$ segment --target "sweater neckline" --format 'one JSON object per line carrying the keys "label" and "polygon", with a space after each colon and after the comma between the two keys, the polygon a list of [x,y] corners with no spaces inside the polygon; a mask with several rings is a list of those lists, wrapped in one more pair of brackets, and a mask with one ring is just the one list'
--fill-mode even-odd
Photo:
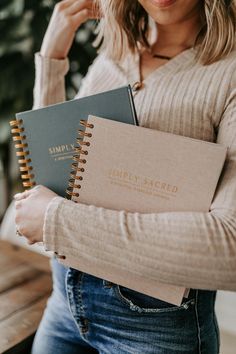
{"label": "sweater neckline", "polygon": [[195,53],[196,47],[192,47],[186,49],[175,56],[164,64],[155,69],[143,80],[141,80],[140,62],[141,58],[140,53],[136,52],[130,62],[131,67],[129,71],[130,76],[129,80],[131,84],[137,83],[141,83],[142,87],[146,86],[146,85],[154,80],[160,75],[162,76],[166,73],[172,73],[182,65],[189,59],[193,57],[191,53]]}

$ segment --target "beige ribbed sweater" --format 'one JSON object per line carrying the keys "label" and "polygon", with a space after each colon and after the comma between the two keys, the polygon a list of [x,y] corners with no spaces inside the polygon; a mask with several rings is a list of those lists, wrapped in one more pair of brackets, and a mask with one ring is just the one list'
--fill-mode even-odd
{"label": "beige ribbed sweater", "polygon": [[[144,88],[137,92],[134,98],[140,126],[151,128],[212,142],[217,142],[229,147],[227,161],[215,196],[209,212],[170,212],[146,214],[110,210],[95,206],[75,203],[59,197],[54,198],[47,207],[44,226],[44,243],[46,249],[55,251],[66,256],[65,260],[59,261],[64,264],[125,286],[136,283],[141,290],[143,280],[146,287],[159,281],[189,288],[236,290],[236,51],[232,52],[228,57],[208,66],[197,64],[194,58],[195,48],[186,50],[154,71],[144,82]],[[108,59],[104,54],[100,54],[95,60],[81,86],[78,97],[92,94],[139,81],[138,56],[128,57],[125,63],[121,66]],[[36,79],[34,93],[34,109],[65,100],[64,76],[68,70],[68,60],[51,60],[36,54]]]}

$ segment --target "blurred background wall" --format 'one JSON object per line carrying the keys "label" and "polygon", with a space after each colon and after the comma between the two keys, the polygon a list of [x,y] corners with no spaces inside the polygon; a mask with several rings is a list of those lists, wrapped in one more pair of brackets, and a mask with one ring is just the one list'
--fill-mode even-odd
{"label": "blurred background wall", "polygon": [[[15,113],[31,109],[33,102],[34,68],[34,53],[39,51],[44,34],[54,6],[57,1],[53,0],[0,0],[0,118],[0,224],[14,193],[22,190],[15,153],[15,149],[11,141],[8,121],[15,118]],[[77,33],[75,41],[69,55],[70,63],[70,70],[66,78],[67,99],[72,99],[78,90],[82,77],[86,74],[88,67],[96,56],[96,52],[91,43],[94,39],[93,30],[95,26],[93,21],[89,21],[81,27]],[[231,354],[236,353],[236,293],[218,292],[217,305],[217,310],[222,336],[223,347],[222,354]],[[23,239],[15,237],[15,227],[13,221],[13,205],[10,206],[2,224],[3,236],[14,243],[19,242],[25,247],[29,247]],[[30,245],[30,249],[41,252],[39,248]]]}

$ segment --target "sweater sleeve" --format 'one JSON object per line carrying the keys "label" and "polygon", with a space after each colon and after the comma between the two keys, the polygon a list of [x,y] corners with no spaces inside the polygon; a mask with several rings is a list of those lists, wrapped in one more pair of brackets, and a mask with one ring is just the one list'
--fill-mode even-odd
{"label": "sweater sleeve", "polygon": [[188,288],[194,288],[214,290],[218,289],[227,290],[236,290],[236,158],[236,75],[233,76],[224,111],[217,132],[217,142],[228,147],[227,159],[209,212],[168,212],[147,214],[143,213],[131,213],[123,210],[119,211],[73,202],[59,197],[54,198],[48,206],[44,222],[44,241],[47,249],[55,251],[66,256],[66,260],[59,260],[64,264],[109,280],[118,280],[130,276],[139,276],[151,282],[158,281]]}
{"label": "sweater sleeve", "polygon": [[[33,96],[34,100],[33,109],[37,109],[46,106],[66,101],[65,81],[65,77],[69,70],[69,58],[61,59],[54,59],[42,56],[38,51],[35,55],[35,80],[33,92]],[[100,91],[108,89],[101,84],[102,69],[99,70],[99,77],[96,77],[97,67],[104,65],[103,62],[103,58],[100,53],[94,60],[92,64],[89,67],[86,76],[82,79],[79,90],[75,97],[76,98],[84,97],[84,96],[100,92]]]}
{"label": "sweater sleeve", "polygon": [[53,104],[65,101],[66,97],[65,90],[65,76],[69,69],[69,63],[68,58],[62,59],[61,60],[44,57],[38,52],[35,55],[35,81],[34,85],[33,96],[34,100],[33,109],[36,109]]}

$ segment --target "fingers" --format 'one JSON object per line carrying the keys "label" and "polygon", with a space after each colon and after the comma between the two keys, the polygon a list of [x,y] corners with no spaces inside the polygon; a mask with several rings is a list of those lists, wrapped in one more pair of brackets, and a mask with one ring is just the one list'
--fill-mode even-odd
{"label": "fingers", "polygon": [[82,0],[74,3],[66,9],[66,14],[72,17],[70,17],[73,22],[73,27],[77,29],[81,24],[85,22],[89,19],[98,19],[102,16],[101,15],[97,6],[95,6],[95,2],[92,0]]}
{"label": "fingers", "polygon": [[73,9],[75,10],[73,15],[70,15],[71,22],[75,31],[80,27],[80,25],[90,19],[98,19],[101,17],[97,9],[92,5],[89,7],[84,7],[83,9],[77,10],[79,9],[78,5]]}
{"label": "fingers", "polygon": [[27,240],[28,245],[32,245],[36,243],[38,241],[31,240]]}
{"label": "fingers", "polygon": [[15,200],[15,201],[19,201],[23,199],[26,199],[28,197],[34,192],[42,187],[41,185],[38,185],[33,188],[29,190],[25,190],[24,192],[15,194],[13,197]]}
{"label": "fingers", "polygon": [[66,13],[70,15],[74,15],[81,11],[86,10],[84,9],[91,10],[91,12],[94,7],[94,1],[92,0],[82,0],[80,1],[76,1],[72,2],[72,4],[66,8]]}
{"label": "fingers", "polygon": [[76,32],[82,23],[90,19],[98,19],[101,17],[98,10],[97,2],[94,0],[65,0],[58,2],[55,6],[48,28],[44,37],[40,52],[44,56],[56,59],[62,59],[67,56],[73,42],[74,37]]}
{"label": "fingers", "polygon": [[65,0],[61,1],[55,5],[55,8],[57,12],[63,12],[66,14],[64,15],[69,15],[71,16],[85,9],[92,10],[96,7],[95,4],[96,4],[94,0]]}
{"label": "fingers", "polygon": [[17,201],[27,198],[29,195],[29,191],[28,190],[24,191],[25,192],[15,194],[13,198]]}
{"label": "fingers", "polygon": [[90,19],[97,18],[93,16],[95,15],[94,14],[91,10],[85,9],[74,15],[72,17],[73,24],[76,29],[83,23]]}
{"label": "fingers", "polygon": [[19,229],[19,226],[15,225],[16,226],[16,230],[14,231],[16,231],[16,235],[22,237],[23,236]]}
{"label": "fingers", "polygon": [[30,239],[25,236],[24,237],[24,233],[21,227],[20,229],[20,226],[16,225],[16,234],[17,236],[26,238],[28,245],[32,245],[38,242],[38,241],[32,238],[30,238]]}

